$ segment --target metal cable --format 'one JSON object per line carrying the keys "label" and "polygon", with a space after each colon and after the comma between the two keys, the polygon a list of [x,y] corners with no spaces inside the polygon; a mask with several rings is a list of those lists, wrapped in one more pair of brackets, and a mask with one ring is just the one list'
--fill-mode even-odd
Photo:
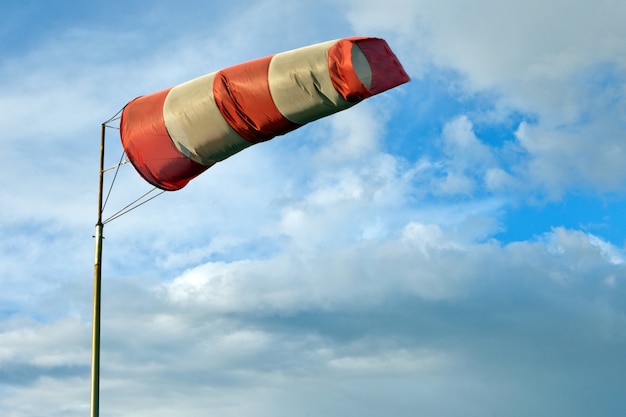
{"label": "metal cable", "polygon": [[124,109],[125,108],[122,108],[113,116],[109,119],[102,124],[106,125],[111,122],[117,120],[121,118],[121,116],[120,116]]}
{"label": "metal cable", "polygon": [[140,203],[139,202],[151,193],[158,189],[155,187],[138,198],[118,211],[102,222],[103,225],[109,222],[122,216],[159,196],[166,192],[163,190],[159,193],[144,201]]}
{"label": "metal cable", "polygon": [[121,165],[125,154],[125,152],[122,152],[122,154],[120,158],[120,161],[117,165],[113,179],[108,190],[107,195],[103,204],[102,211],[104,211],[104,207],[105,208],[111,193]]}

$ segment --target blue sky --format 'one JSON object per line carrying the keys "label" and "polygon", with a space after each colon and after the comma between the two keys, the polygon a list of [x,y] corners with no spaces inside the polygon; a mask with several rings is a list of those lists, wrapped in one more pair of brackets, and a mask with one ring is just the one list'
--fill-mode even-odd
{"label": "blue sky", "polygon": [[[452,0],[229,1],[216,6],[203,1],[7,1],[0,6],[0,159],[3,169],[0,188],[0,416],[85,416],[89,406],[93,231],[96,215],[100,125],[136,96],[162,89],[239,62],[322,41],[358,34],[386,38],[413,81],[330,117],[244,151],[215,166],[177,192],[167,193],[104,227],[101,413],[113,416],[292,416],[297,415],[426,416],[620,416],[626,408],[626,219],[626,57],[625,5],[620,2]],[[151,188],[127,165],[122,167],[106,211],[110,214]],[[122,154],[116,129],[107,129],[106,166],[114,165]]]}

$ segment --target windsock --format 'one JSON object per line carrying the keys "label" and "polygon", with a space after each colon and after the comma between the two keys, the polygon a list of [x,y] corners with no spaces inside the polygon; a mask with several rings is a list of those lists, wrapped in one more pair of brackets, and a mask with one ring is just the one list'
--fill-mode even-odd
{"label": "windsock", "polygon": [[125,106],[121,114],[120,129],[121,142],[128,158],[140,175],[148,182],[161,189],[171,191],[179,189],[214,164],[227,158],[249,146],[289,132],[307,123],[348,108],[363,100],[409,81],[409,77],[385,40],[371,37],[352,37],[317,44],[246,62],[211,73],[170,88],[134,99]]}

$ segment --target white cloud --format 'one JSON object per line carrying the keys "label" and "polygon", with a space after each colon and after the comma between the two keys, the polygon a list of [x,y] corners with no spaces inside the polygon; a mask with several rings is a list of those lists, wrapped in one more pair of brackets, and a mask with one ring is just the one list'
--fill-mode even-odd
{"label": "white cloud", "polygon": [[[530,180],[537,186],[545,185],[548,194],[558,196],[565,190],[578,187],[599,187],[604,190],[623,190],[626,174],[620,161],[626,150],[621,139],[624,135],[624,105],[623,94],[626,65],[626,44],[622,40],[626,34],[620,18],[626,11],[621,3],[607,2],[592,5],[582,2],[555,1],[548,3],[537,1],[518,3],[485,0],[469,4],[462,1],[431,2],[400,0],[386,3],[348,1],[350,22],[362,31],[382,31],[396,41],[414,73],[425,73],[428,64],[454,70],[465,79],[464,91],[469,94],[479,92],[492,94],[496,112],[519,111],[533,119],[533,124],[523,123],[518,133],[523,150],[529,153],[529,166],[521,175],[520,182]],[[422,57],[421,64],[413,64],[417,57]]]}
{"label": "white cloud", "polygon": [[89,352],[84,349],[84,331],[87,326],[76,319],[72,320],[66,319],[51,324],[43,325],[34,321],[14,319],[2,324],[2,333],[0,333],[0,362],[3,366],[21,364],[28,364],[43,367],[56,367],[84,365],[88,362]]}
{"label": "white cloud", "polygon": [[89,380],[85,378],[61,378],[41,377],[33,385],[13,387],[8,390],[8,395],[3,396],[0,400],[0,405],[8,417],[36,415],[46,409],[46,414],[52,417],[73,416],[83,415],[89,412],[89,403],[83,399],[89,397]]}
{"label": "white cloud", "polygon": [[473,125],[467,116],[461,116],[445,124],[442,135],[443,148],[444,152],[451,160],[450,165],[456,169],[465,170],[476,167],[493,164],[493,157],[489,148],[480,141],[476,136],[473,129]]}
{"label": "white cloud", "polygon": [[522,166],[526,177],[539,189],[543,188],[554,197],[559,197],[567,188],[577,188],[594,189],[602,191],[618,190],[622,189],[626,180],[626,169],[621,161],[626,151],[623,146],[621,129],[612,122],[597,121],[590,126],[570,129],[551,128],[541,125],[531,125],[523,122],[516,133],[517,140],[528,153],[528,158]]}
{"label": "white cloud", "polygon": [[488,190],[493,191],[499,191],[507,189],[514,189],[519,187],[515,178],[500,168],[491,168],[486,171],[484,180],[486,186]]}
{"label": "white cloud", "polygon": [[189,270],[163,287],[169,299],[182,304],[208,305],[212,311],[235,312],[263,311],[296,312],[330,308],[342,309],[346,302],[351,309],[356,304],[377,305],[392,294],[403,293],[435,300],[454,299],[469,293],[487,277],[506,276],[508,267],[521,268],[515,273],[521,276],[538,273],[560,281],[583,280],[596,269],[610,270],[612,264],[619,268],[621,257],[620,250],[594,236],[559,228],[547,236],[546,245],[519,243],[503,246],[489,242],[478,245],[459,239],[454,228],[446,229],[434,224],[409,223],[397,240],[359,243],[348,249],[335,249],[332,253],[315,251],[310,253],[302,246],[298,255],[283,256],[261,261],[243,261],[228,263],[211,263]]}

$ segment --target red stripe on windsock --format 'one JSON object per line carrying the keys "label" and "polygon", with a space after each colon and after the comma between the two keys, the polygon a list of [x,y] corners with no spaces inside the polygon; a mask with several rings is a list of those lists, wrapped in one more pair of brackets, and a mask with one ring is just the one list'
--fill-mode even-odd
{"label": "red stripe on windsock", "polygon": [[169,89],[136,98],[127,104],[122,113],[120,123],[120,134],[122,143],[129,160],[144,179],[151,184],[159,188],[169,191],[181,189],[192,179],[208,168],[193,161],[181,154],[174,145],[167,131],[163,118],[163,104],[170,90]]}
{"label": "red stripe on windsock", "polygon": [[213,90],[215,101],[223,117],[236,132],[246,140],[252,143],[256,143],[269,140],[278,135],[284,134],[301,126],[288,120],[276,108],[270,92],[268,78],[268,69],[272,56],[259,59],[230,67],[219,71],[214,81]]}
{"label": "red stripe on windsock", "polygon": [[[331,80],[336,90],[349,102],[358,102],[369,97],[383,92],[404,83],[408,82],[410,78],[395,55],[391,50],[385,40],[377,38],[359,37],[353,37],[340,40],[329,49],[328,57]],[[371,68],[372,74],[372,82],[369,89],[359,80],[352,63],[352,45],[357,44],[365,56]]]}

